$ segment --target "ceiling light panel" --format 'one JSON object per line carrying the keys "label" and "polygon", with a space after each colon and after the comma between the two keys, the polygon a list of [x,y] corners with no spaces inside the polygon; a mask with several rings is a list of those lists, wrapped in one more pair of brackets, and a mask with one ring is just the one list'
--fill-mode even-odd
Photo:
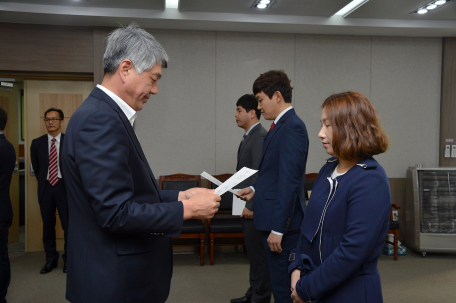
{"label": "ceiling light panel", "polygon": [[344,7],[334,14],[335,15],[344,17],[344,18],[366,3],[370,0],[353,0]]}
{"label": "ceiling light panel", "polygon": [[179,8],[179,0],[165,0],[165,7],[168,8]]}
{"label": "ceiling light panel", "polygon": [[418,14],[423,15],[421,14],[426,14],[439,8],[450,2],[454,1],[452,0],[435,0],[426,4],[412,12],[412,14]]}
{"label": "ceiling light panel", "polygon": [[270,7],[272,7],[271,6],[275,0],[255,0],[252,7],[259,9],[266,9]]}

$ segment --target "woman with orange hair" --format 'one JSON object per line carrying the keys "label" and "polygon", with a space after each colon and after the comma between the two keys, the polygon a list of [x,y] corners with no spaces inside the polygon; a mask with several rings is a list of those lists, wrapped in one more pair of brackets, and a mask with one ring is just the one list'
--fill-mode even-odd
{"label": "woman with orange hair", "polygon": [[315,182],[302,225],[300,238],[296,249],[291,253],[289,269],[293,302],[328,302],[372,303],[383,302],[380,278],[377,265],[388,230],[391,205],[389,182],[384,169],[372,156],[385,152],[390,142],[381,128],[376,110],[365,96],[356,92],[347,92],[330,96],[323,103],[322,108],[320,137],[324,148],[331,157],[321,169]]}

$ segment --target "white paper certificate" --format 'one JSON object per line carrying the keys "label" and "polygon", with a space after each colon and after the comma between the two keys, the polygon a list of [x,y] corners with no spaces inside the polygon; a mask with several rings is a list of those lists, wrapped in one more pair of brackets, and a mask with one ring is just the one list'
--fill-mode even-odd
{"label": "white paper certificate", "polygon": [[[204,171],[203,172],[202,174],[201,172],[201,176],[205,178],[218,186],[219,186],[223,183],[211,175]],[[231,189],[229,191],[236,195],[237,195],[237,192],[235,190]]]}
{"label": "white paper certificate", "polygon": [[[232,188],[234,187],[257,172],[257,170],[255,170],[245,167],[241,169],[227,180],[223,183],[219,185],[213,194],[217,194],[221,195],[228,191],[235,193],[233,194],[237,194]],[[201,175],[210,181],[216,184],[215,180],[219,182],[221,181],[219,181],[210,175],[205,172],[204,171]],[[209,179],[212,178],[213,180]]]}
{"label": "white paper certificate", "polygon": [[[244,208],[245,208],[246,201],[239,198],[238,196],[234,195],[233,196],[232,215],[237,216],[241,216]],[[234,189],[235,192],[239,191],[241,189]]]}

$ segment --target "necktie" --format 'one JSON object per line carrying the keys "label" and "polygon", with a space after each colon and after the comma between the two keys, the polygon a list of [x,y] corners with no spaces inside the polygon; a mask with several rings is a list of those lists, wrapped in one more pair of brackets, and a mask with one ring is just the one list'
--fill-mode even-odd
{"label": "necktie", "polygon": [[53,137],[50,150],[49,167],[49,183],[53,186],[54,186],[59,182],[58,177],[57,155],[57,153],[55,143],[56,139],[54,138]]}
{"label": "necktie", "polygon": [[274,121],[271,125],[269,133],[270,132],[273,130],[273,129],[275,125]]}

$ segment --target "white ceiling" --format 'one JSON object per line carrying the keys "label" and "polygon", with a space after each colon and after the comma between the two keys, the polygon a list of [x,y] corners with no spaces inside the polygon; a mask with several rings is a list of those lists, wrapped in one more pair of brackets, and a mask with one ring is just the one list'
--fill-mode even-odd
{"label": "white ceiling", "polygon": [[180,0],[179,9],[165,9],[165,0],[13,0],[0,0],[0,22],[86,26],[116,26],[134,21],[146,28],[196,30],[266,32],[283,33],[354,35],[443,37],[456,36],[456,0],[449,3],[443,7],[424,15],[410,14],[415,10],[431,0],[371,0],[345,18],[332,15],[351,0],[275,0],[269,9],[261,10],[253,8],[254,0]]}

